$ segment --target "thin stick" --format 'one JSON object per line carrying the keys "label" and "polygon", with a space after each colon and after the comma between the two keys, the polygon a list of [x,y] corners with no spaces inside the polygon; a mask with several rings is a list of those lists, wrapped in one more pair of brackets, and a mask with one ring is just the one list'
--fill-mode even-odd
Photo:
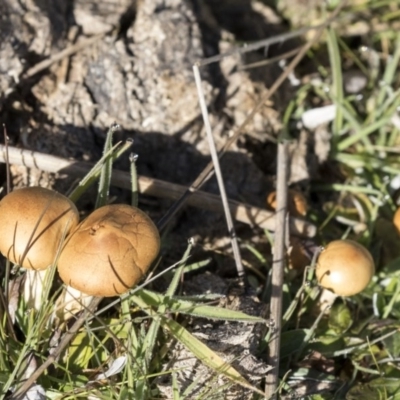
{"label": "thin stick", "polygon": [[[29,168],[36,168],[44,171],[63,174],[69,174],[75,176],[84,176],[94,165],[90,163],[73,161],[62,158],[41,153],[8,146],[10,164],[23,165]],[[272,231],[275,231],[275,214],[267,210],[242,203],[233,200],[229,200],[229,206],[234,218],[238,221]],[[165,181],[139,176],[138,179],[139,188],[139,193],[174,200],[181,198],[190,188]],[[216,212],[222,212],[223,210],[219,196],[209,193],[201,191],[197,191],[188,200],[188,205]],[[308,237],[313,237],[317,231],[315,226],[301,219],[291,218],[290,223],[291,233],[297,235]],[[128,190],[132,190],[130,173],[119,170],[113,170],[112,185]],[[0,162],[5,162],[6,158],[5,147],[0,144]]]}
{"label": "thin stick", "polygon": [[284,140],[278,144],[277,165],[277,199],[276,220],[277,226],[274,240],[273,253],[272,280],[270,311],[270,319],[273,332],[269,344],[269,363],[273,368],[269,373],[266,378],[265,394],[267,399],[272,399],[276,398],[276,391],[278,383],[280,344],[282,317],[282,291],[284,271],[284,266],[286,253],[285,249],[286,227],[287,199],[288,188],[287,184],[288,168],[288,141]]}
{"label": "thin stick", "polygon": [[239,279],[243,279],[245,275],[244,268],[242,263],[240,251],[228,201],[217,152],[209,118],[206,102],[202,88],[202,84],[199,69],[197,65],[193,65],[193,69],[201,111],[202,112],[204,124],[206,132],[211,155],[214,168],[217,179],[224,211],[234,257]]}
{"label": "thin stick", "polygon": [[65,333],[59,344],[52,354],[47,358],[45,362],[36,369],[33,373],[24,383],[8,400],[22,400],[25,394],[33,384],[50,365],[54,363],[76,334],[85,322],[89,316],[93,314],[102,299],[99,297],[95,297],[79,318],[78,318],[69,331]]}
{"label": "thin stick", "polygon": [[297,53],[301,48],[301,46],[298,47],[283,54],[260,61],[241,65],[238,68],[239,71],[251,69],[269,65],[279,61],[284,60],[288,58],[297,54]]}
{"label": "thin stick", "polygon": [[23,76],[22,79],[27,79],[46,69],[55,63],[78,52],[83,49],[95,43],[108,34],[112,32],[112,30],[108,30],[87,39],[82,40],[77,43],[67,47],[59,52],[40,62],[35,65],[29,69],[27,71]]}
{"label": "thin stick", "polygon": [[[276,399],[277,395],[280,355],[280,347],[282,316],[282,295],[283,275],[285,255],[285,223],[287,203],[287,184],[288,162],[288,144],[285,139],[278,144],[277,169],[277,223],[274,246],[271,296],[270,311],[270,316],[273,331],[271,337],[269,349],[269,363],[273,368],[266,378],[265,394],[267,399]],[[323,31],[336,17],[341,10],[346,4],[348,0],[343,0],[338,6],[327,21],[319,27],[314,36],[303,48],[299,54],[304,51],[308,51],[312,44],[318,40]],[[293,63],[297,57],[296,57],[284,72],[291,72]]]}
{"label": "thin stick", "polygon": [[[6,126],[7,125],[3,124],[4,143],[4,148],[5,150],[4,155],[6,167],[6,182],[7,194],[11,193],[11,175],[10,171],[9,150],[9,140],[7,132]],[[10,271],[10,263],[8,260],[6,263],[6,267],[4,283],[4,290],[5,304],[8,304],[9,294]],[[7,318],[10,318],[7,306],[6,309]]]}
{"label": "thin stick", "polygon": [[257,50],[262,48],[266,48],[273,44],[282,43],[288,40],[296,37],[301,36],[308,32],[312,30],[319,30],[327,25],[324,24],[308,27],[301,28],[297,30],[290,32],[283,33],[270,38],[257,41],[250,44],[246,44],[240,47],[235,47],[221,54],[216,55],[197,62],[198,66],[204,66],[212,63],[221,61],[223,58],[237,54],[243,54]]}
{"label": "thin stick", "polygon": [[5,155],[6,173],[7,193],[7,194],[11,192],[11,176],[10,171],[9,152],[8,150],[9,146],[9,141],[7,131],[5,124],[3,124],[4,141]]}

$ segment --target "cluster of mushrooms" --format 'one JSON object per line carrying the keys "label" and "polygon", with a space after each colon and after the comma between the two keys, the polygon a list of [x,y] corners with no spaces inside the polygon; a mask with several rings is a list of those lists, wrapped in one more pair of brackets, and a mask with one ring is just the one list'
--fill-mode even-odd
{"label": "cluster of mushrooms", "polygon": [[[79,213],[74,203],[66,197],[52,190],[39,187],[30,187],[15,190],[4,197],[0,202],[0,252],[13,263],[27,270],[24,288],[24,296],[27,304],[35,308],[40,306],[42,287],[46,269],[53,265],[57,265],[57,270],[67,289],[62,300],[61,306],[72,314],[82,308],[82,301],[86,298],[85,305],[92,296],[106,297],[117,296],[130,290],[142,278],[159,253],[160,239],[157,228],[148,216],[138,208],[122,204],[109,205],[98,208],[85,219],[79,223]],[[318,258],[315,271],[319,285],[341,296],[351,296],[364,290],[373,276],[375,269],[372,257],[364,247],[355,241],[347,240],[337,240],[328,244],[322,251]],[[300,192],[290,190],[288,206],[290,215],[300,218],[304,217],[307,211],[307,204]],[[268,207],[274,209],[276,193],[272,193],[267,198]],[[292,259],[295,263],[302,255],[292,247]],[[81,305],[75,309],[77,302],[72,301],[79,299]]]}
{"label": "cluster of mushrooms", "polygon": [[[324,247],[318,257],[315,269],[315,273],[319,284],[322,288],[327,289],[339,296],[351,296],[359,293],[367,287],[375,272],[375,266],[372,256],[366,248],[357,242],[352,240],[334,240]],[[291,216],[298,218],[304,218],[307,212],[307,203],[305,198],[301,192],[289,188],[288,197],[288,211]],[[298,239],[290,237],[291,247],[289,257],[289,265],[296,269],[302,269],[309,264],[310,259],[306,255]],[[267,197],[266,202],[268,208],[275,210],[276,206],[276,192],[272,192]],[[399,221],[399,233],[400,231],[400,209],[396,215]]]}
{"label": "cluster of mushrooms", "polygon": [[24,295],[27,302],[37,308],[40,300],[41,286],[47,268],[56,264],[60,277],[67,286],[70,297],[77,298],[81,296],[96,296],[105,297],[116,296],[128,291],[141,279],[158,255],[160,247],[160,238],[157,228],[148,216],[138,208],[123,204],[108,205],[98,208],[79,224],[79,213],[74,203],[66,197],[55,191],[39,187],[29,187],[16,190],[6,195],[0,202],[0,252],[13,263],[27,270]]}

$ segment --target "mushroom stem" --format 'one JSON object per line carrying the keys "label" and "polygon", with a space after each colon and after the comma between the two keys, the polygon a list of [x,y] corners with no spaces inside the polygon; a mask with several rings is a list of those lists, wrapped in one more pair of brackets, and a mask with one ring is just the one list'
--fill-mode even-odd
{"label": "mushroom stem", "polygon": [[58,299],[57,298],[55,312],[56,316],[60,321],[64,322],[70,319],[75,315],[81,311],[86,309],[92,300],[93,296],[87,295],[78,290],[71,287],[67,285]]}
{"label": "mushroom stem", "polygon": [[332,307],[333,304],[338,296],[338,295],[334,293],[330,290],[322,288],[319,299],[318,304],[318,306],[319,312],[327,307]]}
{"label": "mushroom stem", "polygon": [[43,291],[44,285],[46,281],[46,272],[49,270],[43,270],[38,271],[34,270],[26,270],[25,276],[25,280],[23,286],[23,290],[24,300],[27,308],[32,309],[39,311],[44,300],[44,295]]}

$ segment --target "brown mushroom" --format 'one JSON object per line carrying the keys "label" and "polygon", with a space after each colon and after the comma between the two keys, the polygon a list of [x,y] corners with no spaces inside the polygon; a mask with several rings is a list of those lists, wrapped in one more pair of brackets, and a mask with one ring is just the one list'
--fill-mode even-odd
{"label": "brown mushroom", "polygon": [[393,223],[396,228],[397,231],[400,236],[400,206],[396,211],[393,218]]}
{"label": "brown mushroom", "polygon": [[375,271],[374,262],[371,255],[367,249],[357,242],[350,240],[337,240],[329,243],[319,256],[317,261],[316,270],[316,276],[319,283],[322,287],[330,290],[340,296],[351,296],[360,292],[366,288],[370,281]]}
{"label": "brown mushroom", "polygon": [[61,279],[68,285],[88,295],[105,297],[116,296],[128,291],[142,278],[159,253],[160,239],[157,228],[148,216],[143,211],[128,205],[119,204],[105,206],[96,210],[83,221],[69,237],[60,255],[58,263],[58,269]]}
{"label": "brown mushroom", "polygon": [[290,236],[290,246],[288,254],[288,266],[289,270],[293,270],[294,273],[291,275],[295,275],[303,273],[306,266],[310,265],[311,260],[301,240],[294,236]]}
{"label": "brown mushroom", "polygon": [[0,202],[0,252],[12,262],[21,266],[26,269],[43,270],[53,263],[62,240],[79,222],[79,214],[74,203],[60,193],[42,187],[29,187],[15,190],[4,197]]}
{"label": "brown mushroom", "polygon": [[[294,217],[300,218],[305,217],[308,208],[306,199],[302,193],[298,191],[293,189],[288,189],[288,210],[290,214]],[[267,207],[272,210],[276,211],[276,191],[273,191],[267,196],[266,201]]]}
{"label": "brown mushroom", "polygon": [[0,252],[12,262],[28,270],[24,287],[25,299],[28,304],[38,308],[42,290],[41,285],[45,275],[45,269],[55,262],[59,250],[65,237],[79,223],[79,214],[73,202],[61,194],[52,190],[40,187],[29,187],[18,189],[6,195],[0,202]]}

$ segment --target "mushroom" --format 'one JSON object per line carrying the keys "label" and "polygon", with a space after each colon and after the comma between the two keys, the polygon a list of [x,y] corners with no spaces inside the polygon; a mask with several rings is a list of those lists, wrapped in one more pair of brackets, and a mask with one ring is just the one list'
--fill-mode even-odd
{"label": "mushroom", "polygon": [[27,270],[24,286],[24,296],[27,306],[39,309],[41,302],[43,282],[47,268],[54,263],[63,240],[70,231],[77,226],[79,219],[79,213],[73,202],[58,192],[40,187],[29,187],[16,190],[6,195],[0,202],[0,252],[12,262]]}
{"label": "mushroom", "polygon": [[299,238],[294,236],[290,236],[290,245],[288,253],[288,268],[292,271],[291,276],[295,276],[304,272],[305,267],[309,265],[311,261],[310,257],[307,252],[305,247],[302,242]]}
{"label": "mushroom", "polygon": [[64,301],[64,319],[68,312],[73,313],[80,309],[71,299],[83,300],[86,305],[89,298],[83,299],[82,293],[91,296],[107,297],[116,296],[128,291],[142,278],[159,253],[160,245],[160,238],[157,228],[148,216],[138,208],[122,204],[102,206],[94,211],[78,226],[65,243],[58,261],[58,271],[61,278],[67,286]]}
{"label": "mushroom", "polygon": [[393,218],[393,224],[394,224],[399,235],[400,235],[400,206],[396,211]]}
{"label": "mushroom", "polygon": [[[293,189],[288,189],[288,210],[290,214],[294,217],[301,218],[306,216],[308,207],[306,199],[302,193],[298,191]],[[269,209],[276,210],[276,191],[273,191],[267,196],[266,201],[267,206]]]}
{"label": "mushroom", "polygon": [[316,276],[319,283],[322,287],[330,290],[340,296],[351,296],[360,292],[366,288],[370,281],[375,271],[374,262],[371,255],[365,247],[355,241],[349,240],[336,240],[329,243],[319,256],[317,261],[316,270]]}

